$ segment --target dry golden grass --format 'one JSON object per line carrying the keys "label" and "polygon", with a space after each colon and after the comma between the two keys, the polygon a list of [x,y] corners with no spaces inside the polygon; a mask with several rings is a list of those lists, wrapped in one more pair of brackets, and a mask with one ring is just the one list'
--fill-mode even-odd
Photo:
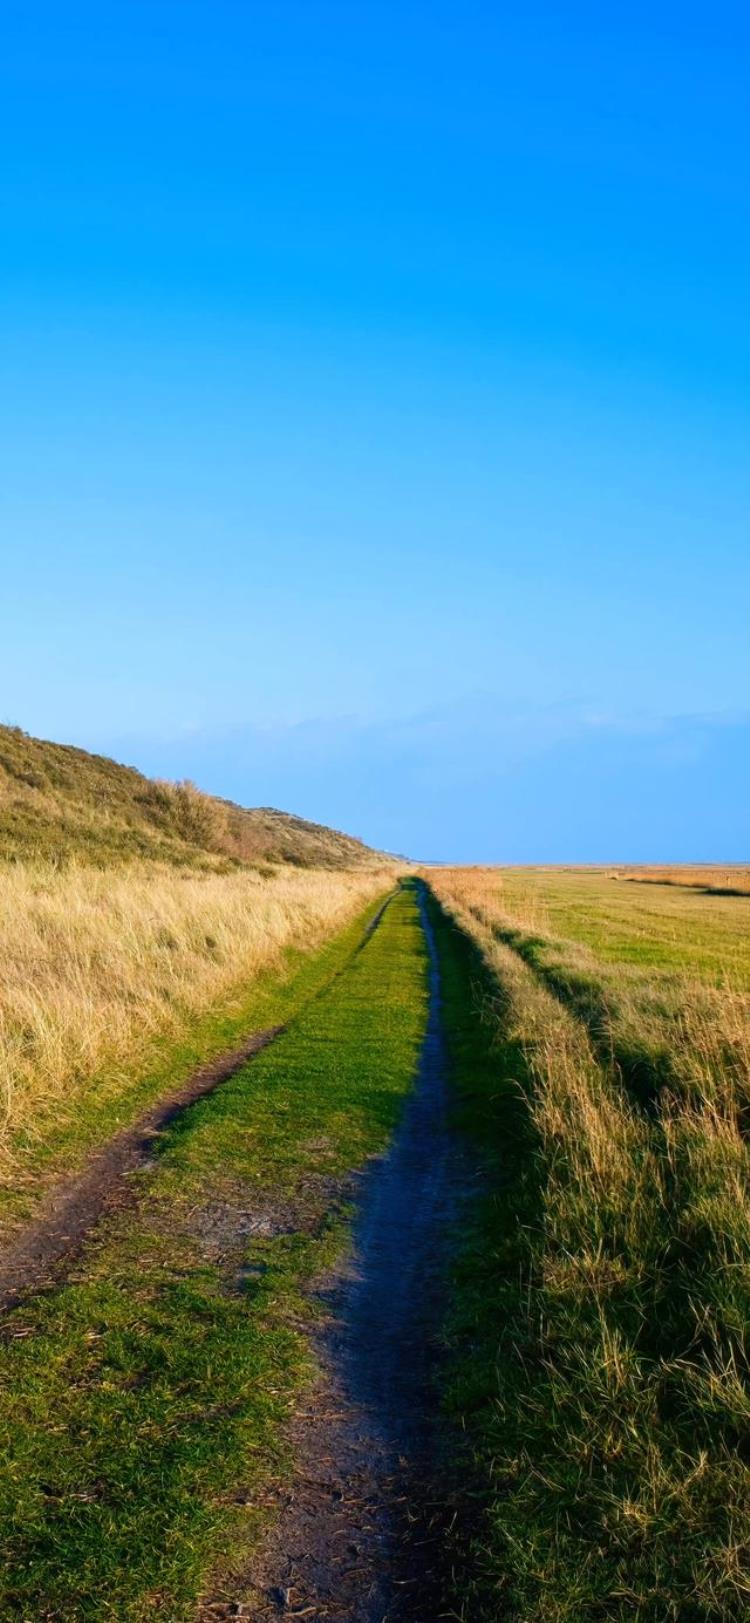
{"label": "dry golden grass", "polygon": [[750,867],[744,866],[679,865],[674,866],[625,867],[611,870],[613,878],[645,883],[674,885],[728,894],[750,894]]}
{"label": "dry golden grass", "polygon": [[[523,1093],[536,1155],[517,1173],[517,1211],[492,1237],[498,1277],[485,1283],[482,1302],[502,1301],[503,1349],[496,1361],[496,1393],[484,1423],[483,1446],[502,1489],[492,1502],[487,1543],[490,1579],[514,1590],[509,1616],[572,1623],[587,1616],[730,1620],[745,1616],[750,1594],[750,1476],[746,1462],[750,1399],[746,1326],[750,1317],[750,1162],[746,1139],[750,1090],[750,1001],[745,992],[714,983],[711,951],[700,945],[708,979],[697,977],[685,930],[686,972],[655,966],[643,914],[634,900],[632,953],[622,915],[617,922],[624,956],[614,954],[612,930],[592,921],[602,893],[591,888],[591,913],[580,903],[581,875],[443,869],[428,876],[442,904],[476,943],[491,974],[485,1012],[496,1035],[499,1079],[515,1052],[523,1055]],[[550,934],[549,920],[564,915],[587,941]],[[687,920],[702,903],[704,929],[715,899],[684,896]],[[528,1211],[530,1185],[537,1189],[537,1209]],[[669,963],[680,959],[676,936]],[[497,1131],[502,1166],[503,1123]]]}
{"label": "dry golden grass", "polygon": [[445,894],[529,962],[545,985],[584,1022],[599,1056],[615,1061],[622,1079],[639,1101],[658,1092],[664,1107],[710,1109],[736,1126],[746,1124],[750,1110],[750,990],[748,986],[748,919],[745,898],[708,897],[677,891],[620,893],[597,874],[534,871],[525,876],[496,869],[447,870],[441,877],[441,894]]}
{"label": "dry golden grass", "polygon": [[280,869],[268,878],[251,871],[203,873],[136,863],[110,871],[75,865],[62,871],[19,864],[0,867],[0,1181],[12,1180],[30,1146],[85,1101],[88,1090],[105,1076],[110,1097],[125,1096],[158,1038],[181,1035],[196,1018],[280,963],[286,947],[313,948],[339,929],[392,881],[392,870],[321,871]]}
{"label": "dry golden grass", "polygon": [[[577,1183],[591,1191],[592,1203],[611,1205],[624,1189],[643,1180],[644,1161],[648,1163],[646,1181],[658,1201],[659,1176],[648,1151],[648,1131],[611,1069],[600,1064],[589,1029],[542,982],[496,931],[497,922],[505,918],[487,892],[487,877],[479,870],[453,870],[431,875],[431,885],[443,906],[476,941],[498,984],[496,1001],[491,1000],[489,1013],[505,1023],[506,1036],[527,1048],[530,1067],[540,1085],[535,1100],[536,1123],[543,1143],[554,1153],[563,1146],[575,1162]],[[524,926],[537,928],[541,910],[534,904],[530,915],[523,909]],[[594,1251],[599,1239],[598,1232],[591,1237]]]}

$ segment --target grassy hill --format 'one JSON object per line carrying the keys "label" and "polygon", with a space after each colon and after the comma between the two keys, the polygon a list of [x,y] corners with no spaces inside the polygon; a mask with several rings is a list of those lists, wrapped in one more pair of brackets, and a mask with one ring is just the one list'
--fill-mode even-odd
{"label": "grassy hill", "polygon": [[282,862],[301,867],[345,868],[383,860],[357,839],[271,808],[246,808],[202,793],[191,784],[158,782],[112,760],[75,747],[38,740],[16,727],[0,726],[0,861],[44,859],[61,865],[73,857],[103,866],[136,858],[150,858],[181,866],[213,866]]}

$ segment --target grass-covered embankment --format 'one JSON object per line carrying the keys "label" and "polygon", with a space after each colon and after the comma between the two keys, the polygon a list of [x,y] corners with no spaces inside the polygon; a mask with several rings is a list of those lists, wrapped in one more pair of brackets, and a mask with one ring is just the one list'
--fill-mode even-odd
{"label": "grass-covered embankment", "polygon": [[233,866],[275,864],[332,869],[382,863],[384,859],[355,838],[274,808],[249,808],[206,794],[189,782],[174,783],[150,779],[135,769],[76,747],[38,739],[15,727],[0,725],[0,863],[22,861],[61,867],[73,862],[108,870],[140,859],[201,871],[225,871]]}
{"label": "grass-covered embankment", "polygon": [[262,1521],[264,1495],[285,1471],[283,1425],[305,1381],[309,1355],[303,1329],[314,1309],[306,1287],[342,1244],[347,1225],[341,1201],[345,1175],[386,1143],[413,1077],[426,1013],[425,947],[413,893],[407,886],[391,902],[378,929],[353,958],[359,924],[326,951],[325,976],[314,959],[299,968],[294,998],[304,1005],[286,1034],[215,1094],[192,1108],[168,1134],[154,1171],[142,1174],[139,1210],[113,1218],[82,1258],[74,1283],[9,1315],[0,1352],[0,1518],[3,1548],[0,1617],[136,1620],[159,1613],[174,1622],[193,1617],[196,1599],[208,1584],[231,1587],[230,1568],[242,1563]]}
{"label": "grass-covered embankment", "polygon": [[[746,1341],[750,1294],[748,1156],[736,1116],[736,1078],[728,1064],[722,1093],[713,1066],[700,1096],[697,1058],[689,1087],[666,1086],[642,1105],[585,1007],[546,976],[539,929],[526,931],[537,943],[523,952],[507,944],[508,921],[477,900],[475,875],[431,875],[432,884],[457,923],[453,935],[442,933],[447,1028],[464,1117],[488,1164],[484,1190],[468,1215],[449,1328],[449,1405],[461,1420],[474,1451],[477,1514],[465,1550],[456,1610],[466,1620],[506,1618],[513,1623],[581,1623],[589,1619],[726,1623],[746,1615],[750,1592],[750,1393]],[[602,963],[599,1008],[612,981]]]}

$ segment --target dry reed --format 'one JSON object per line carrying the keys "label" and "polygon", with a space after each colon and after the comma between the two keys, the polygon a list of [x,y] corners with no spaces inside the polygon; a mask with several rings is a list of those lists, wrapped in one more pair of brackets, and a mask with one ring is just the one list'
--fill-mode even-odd
{"label": "dry reed", "polygon": [[253,872],[201,873],[137,864],[111,871],[74,866],[62,871],[19,864],[0,868],[0,1176],[12,1179],[20,1133],[25,1142],[45,1133],[59,1112],[68,1112],[107,1068],[111,1090],[125,1090],[156,1037],[179,1034],[197,1017],[279,963],[286,947],[314,947],[342,926],[389,882],[390,875],[370,868],[350,871],[280,870],[268,878]]}

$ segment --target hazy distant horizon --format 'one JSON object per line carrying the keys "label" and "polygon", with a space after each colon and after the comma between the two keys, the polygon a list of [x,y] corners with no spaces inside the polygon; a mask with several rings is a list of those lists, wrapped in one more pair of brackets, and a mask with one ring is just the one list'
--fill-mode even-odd
{"label": "hazy distant horizon", "polygon": [[[446,718],[431,717],[361,738],[357,729],[316,726],[156,738],[54,733],[54,741],[95,750],[156,777],[190,778],[206,791],[249,805],[271,805],[355,835],[367,843],[419,861],[477,863],[748,863],[745,811],[750,783],[750,719],[680,718],[654,726],[586,725],[579,717],[542,746],[498,741],[491,762],[479,758],[486,741],[486,724],[480,725],[472,741],[462,726],[445,727]],[[695,797],[704,797],[703,823],[713,831],[712,843],[699,845],[692,832]],[[658,781],[660,793],[654,802],[642,796],[643,775]],[[451,794],[434,794],[438,777],[451,784]],[[591,791],[585,801],[579,791],[584,772]],[[404,797],[412,808],[410,821],[403,814]]]}

